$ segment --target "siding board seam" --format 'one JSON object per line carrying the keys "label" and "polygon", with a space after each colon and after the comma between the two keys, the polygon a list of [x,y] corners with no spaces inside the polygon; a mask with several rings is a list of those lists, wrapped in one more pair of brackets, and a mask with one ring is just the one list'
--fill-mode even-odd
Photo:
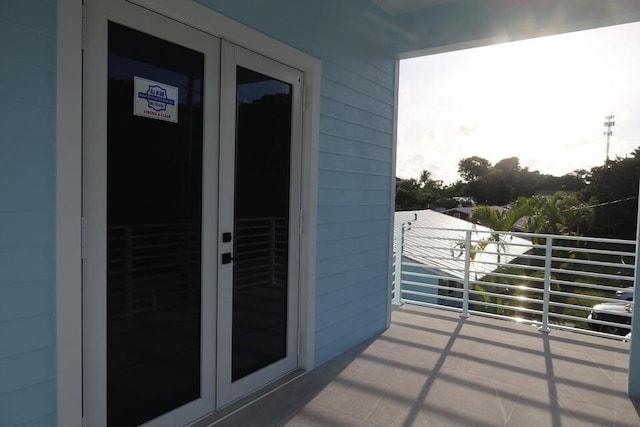
{"label": "siding board seam", "polygon": [[[36,249],[51,248],[55,245],[53,241],[52,242],[45,244],[31,244],[23,246],[4,246],[0,245],[0,250],[26,249]],[[51,237],[53,237],[53,231],[51,231]],[[0,210],[0,214],[4,213],[5,212]]]}
{"label": "siding board seam", "polygon": [[356,175],[373,176],[384,177],[388,177],[391,175],[382,173],[380,173],[364,172],[346,169],[336,169],[328,168],[324,167],[326,168],[319,168],[319,170],[323,171],[332,172],[351,173]]}
{"label": "siding board seam", "polygon": [[36,177],[51,178],[55,176],[53,173],[35,173],[31,172],[19,173],[4,173],[0,172],[0,176],[11,177]]}
{"label": "siding board seam", "polygon": [[[328,63],[352,73],[357,76],[369,81],[384,88],[388,88],[380,82],[378,82],[361,73],[357,71],[361,67],[357,67],[354,69],[344,64],[340,64],[334,61],[330,60],[324,60]],[[394,74],[383,69],[374,64],[370,63],[366,61],[361,61],[362,65],[369,66],[375,69],[388,77],[393,81]]]}
{"label": "siding board seam", "polygon": [[20,281],[4,283],[0,283],[0,288],[6,286],[13,286],[17,285],[24,286],[41,283],[45,282],[49,284],[50,280],[40,279],[34,279],[36,280]]}
{"label": "siding board seam", "polygon": [[[320,311],[316,314],[321,315],[331,311],[354,303],[362,299],[376,295],[381,293],[381,289],[372,286],[369,292],[362,292],[349,298],[345,298],[339,299],[340,305],[334,305],[324,311]],[[371,279],[362,281],[351,286],[359,286],[364,284],[370,281],[376,281],[386,276],[386,274],[381,274]],[[349,288],[341,288],[330,291],[324,294],[318,295],[324,297],[328,297],[339,292],[343,291]]]}
{"label": "siding board seam", "polygon": [[377,128],[350,120],[343,119],[326,113],[321,113],[321,117],[322,116],[344,123],[347,123],[356,126],[371,130],[390,136],[394,133],[392,132],[387,131]]}
{"label": "siding board seam", "polygon": [[[336,319],[336,322],[329,324],[324,327],[320,329],[316,330],[316,335],[317,334],[339,323],[347,323],[348,325],[350,319],[356,319],[362,317],[362,314],[374,311],[379,306],[386,307],[386,301],[385,303],[379,304],[375,306],[364,309],[355,313],[351,316],[344,318],[340,319]],[[336,339],[330,341],[321,347],[316,347],[316,352],[317,352],[332,345],[335,342],[342,338],[346,337],[363,328],[364,327],[359,327],[347,334],[337,336]]]}
{"label": "siding board seam", "polygon": [[359,265],[354,268],[351,270],[342,271],[323,275],[317,275],[317,279],[322,279],[329,278],[329,277],[342,275],[350,271],[357,269],[359,269],[371,267],[379,265],[382,263],[386,266],[386,259],[382,261],[378,261],[368,264]]}
{"label": "siding board seam", "polygon": [[373,234],[357,234],[352,236],[339,238],[324,240],[318,240],[319,243],[340,242],[343,241],[347,241],[351,240],[355,238],[362,238],[378,236],[386,234],[386,229],[385,231],[384,229],[385,233],[380,232]]}
{"label": "siding board seam", "polygon": [[360,250],[352,252],[349,252],[339,255],[327,257],[318,257],[318,261],[330,261],[330,260],[353,256],[370,253],[371,252],[382,249],[385,249],[389,246],[385,244],[385,245],[370,247],[366,250]]}
{"label": "siding board seam", "polygon": [[[353,220],[351,221],[342,221],[322,222],[318,222],[318,225],[329,225],[346,224],[359,223],[359,220]],[[384,221],[386,221],[390,218],[386,217],[379,217],[381,218],[375,217],[377,218],[371,218],[368,220]],[[381,207],[387,207],[387,205],[378,205]]]}
{"label": "siding board seam", "polygon": [[361,204],[352,204],[338,203],[335,203],[331,204],[320,204],[319,207],[322,208],[350,208],[354,207],[365,208],[371,208],[380,207],[381,205],[377,203]]}
{"label": "siding board seam", "polygon": [[[46,317],[50,318],[52,317],[52,313],[50,311],[49,313],[45,313],[26,317],[27,318],[20,319],[16,319],[14,318],[2,321],[0,324],[10,324],[14,322],[19,321],[26,319],[37,318],[42,318]],[[47,347],[43,347],[41,348],[45,348]],[[30,349],[29,352],[31,351]],[[2,356],[5,357],[7,356]]]}
{"label": "siding board seam", "polygon": [[353,104],[348,103],[344,101],[335,99],[330,97],[326,95],[322,95],[321,98],[331,102],[337,103],[356,110],[375,116],[385,120],[393,121],[393,117],[389,117],[376,112],[371,111],[358,106]]}
{"label": "siding board seam", "polygon": [[[321,78],[345,89],[356,93],[368,98],[372,100],[383,104],[390,107],[393,107],[393,102],[386,100],[380,98],[371,94],[366,93],[358,89],[348,86],[347,85],[337,81],[325,75]],[[329,98],[332,99],[334,98]]]}
{"label": "siding board seam", "polygon": [[1,398],[10,394],[12,394],[31,388],[49,383],[54,382],[55,382],[56,377],[55,376],[51,378],[43,381],[39,381],[30,385],[17,388],[0,394],[0,398]]}
{"label": "siding board seam", "polygon": [[340,190],[361,191],[383,191],[387,192],[391,189],[387,188],[374,188],[364,189],[361,187],[340,187],[324,186],[320,186],[319,189],[328,190]]}
{"label": "siding board seam", "polygon": [[[53,313],[50,311],[18,317],[11,317],[10,319],[0,320],[0,325],[9,323],[13,321],[23,321],[44,316],[49,316]],[[33,351],[38,351],[38,349],[31,349],[22,353],[16,353],[19,354],[25,354],[29,353]],[[13,354],[9,354],[11,355],[0,356],[0,361],[8,357],[13,357]],[[49,347],[41,347],[40,350],[44,349]]]}
{"label": "siding board seam", "polygon": [[341,153],[328,150],[320,150],[321,153],[336,155],[346,157],[362,159],[370,161],[374,161],[381,162],[387,164],[391,164],[390,160],[378,159],[367,156],[363,156],[347,153]]}
{"label": "siding board seam", "polygon": [[318,296],[329,294],[343,287],[348,287],[357,286],[363,282],[373,280],[374,277],[377,277],[381,274],[373,272],[373,274],[369,273],[369,269],[365,269],[368,271],[362,272],[361,276],[353,280],[346,282],[340,284],[340,286],[332,287],[328,287],[328,290]]}
{"label": "siding board seam", "polygon": [[363,140],[356,138],[351,137],[337,134],[325,131],[321,131],[322,136],[323,135],[344,139],[348,141],[351,141],[369,145],[377,147],[384,148],[389,150],[392,148],[391,147],[387,145],[377,144],[372,142],[368,140]]}
{"label": "siding board seam", "polygon": [[37,422],[40,420],[56,415],[56,411],[53,411],[46,414],[29,420],[23,423],[16,424],[15,427],[19,427],[28,426],[35,422]]}
{"label": "siding board seam", "polygon": [[9,101],[13,104],[20,104],[24,105],[37,107],[41,108],[45,108],[51,110],[55,109],[55,102],[51,102],[50,104],[42,103],[37,103],[24,101],[24,97],[15,97],[10,95],[5,92],[0,92],[3,97],[3,102],[7,102]]}
{"label": "siding board seam", "polygon": [[56,37],[55,34],[30,26],[0,18],[0,23],[4,23],[19,29],[29,31],[41,35],[45,36],[50,39],[55,41]]}

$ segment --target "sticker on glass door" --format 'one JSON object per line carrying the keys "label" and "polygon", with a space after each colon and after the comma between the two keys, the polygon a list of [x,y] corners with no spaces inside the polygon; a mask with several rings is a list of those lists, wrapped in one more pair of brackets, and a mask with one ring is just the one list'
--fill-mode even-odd
{"label": "sticker on glass door", "polygon": [[178,121],[178,87],[163,83],[150,80],[135,76],[134,79],[134,115],[177,123]]}

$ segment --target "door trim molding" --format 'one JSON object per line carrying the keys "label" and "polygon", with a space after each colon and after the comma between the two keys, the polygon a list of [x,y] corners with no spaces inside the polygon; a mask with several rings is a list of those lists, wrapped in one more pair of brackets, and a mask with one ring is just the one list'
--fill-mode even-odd
{"label": "door trim molding", "polygon": [[[56,303],[57,409],[58,426],[82,427],[82,252],[81,237],[82,165],[82,80],[83,8],[81,0],[58,0],[57,13],[56,122]],[[315,310],[317,213],[321,62],[315,58],[190,0],[129,0],[131,2],[218,37],[223,38],[301,71],[305,74],[305,87],[306,97],[303,114],[302,192],[301,196],[302,224],[300,263],[300,344],[299,367],[308,371],[315,366]]]}
{"label": "door trim molding", "polygon": [[57,418],[59,426],[80,427],[82,423],[82,274],[81,250],[82,128],[82,54],[83,12],[82,3],[77,0],[58,0],[57,13],[56,117],[56,317],[57,385]]}

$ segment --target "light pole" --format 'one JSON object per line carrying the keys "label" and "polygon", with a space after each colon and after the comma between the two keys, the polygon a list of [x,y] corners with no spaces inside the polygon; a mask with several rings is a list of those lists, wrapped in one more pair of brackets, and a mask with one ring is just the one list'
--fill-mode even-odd
{"label": "light pole", "polygon": [[606,136],[606,159],[605,164],[609,163],[610,138],[613,133],[611,129],[611,127],[615,126],[614,115],[607,115],[609,116],[605,116],[605,120],[604,125],[606,129],[603,134]]}

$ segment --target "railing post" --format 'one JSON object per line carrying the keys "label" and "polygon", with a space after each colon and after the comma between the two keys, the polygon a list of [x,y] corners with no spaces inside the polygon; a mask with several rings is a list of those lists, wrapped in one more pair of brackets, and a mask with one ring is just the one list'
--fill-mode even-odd
{"label": "railing post", "polygon": [[552,256],[552,252],[553,240],[552,236],[546,236],[545,260],[544,283],[542,324],[538,329],[541,332],[546,333],[550,332],[549,323],[549,304],[550,298],[551,278]]}
{"label": "railing post", "polygon": [[468,310],[469,306],[469,302],[470,266],[471,256],[470,252],[471,248],[471,230],[467,230],[465,237],[465,265],[464,269],[463,290],[463,301],[462,312],[460,316],[462,318],[468,318],[469,316]]}
{"label": "railing post", "polygon": [[402,270],[403,237],[404,229],[404,223],[398,223],[395,227],[395,231],[394,233],[396,242],[395,243],[395,264],[394,287],[394,291],[393,304],[397,306],[401,305],[401,292]]}

